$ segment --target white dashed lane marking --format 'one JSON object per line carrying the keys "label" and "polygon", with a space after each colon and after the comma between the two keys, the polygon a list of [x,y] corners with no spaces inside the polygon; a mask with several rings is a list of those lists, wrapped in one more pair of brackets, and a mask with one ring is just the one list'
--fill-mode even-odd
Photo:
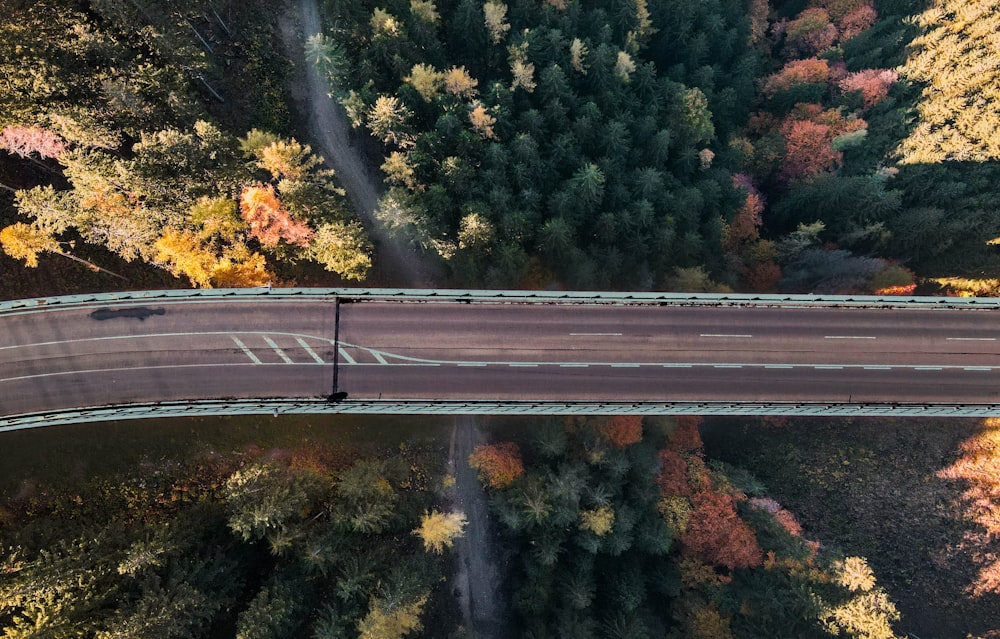
{"label": "white dashed lane marking", "polygon": [[292,364],[293,362],[289,356],[278,346],[276,342],[270,338],[266,336],[262,337],[266,343],[277,353],[284,363],[288,364]]}
{"label": "white dashed lane marking", "polygon": [[314,351],[313,351],[305,340],[301,338],[296,338],[296,340],[300,345],[317,363],[321,364],[325,363],[323,359]]}
{"label": "white dashed lane marking", "polygon": [[261,360],[257,357],[245,343],[236,336],[231,336],[234,341],[239,348],[249,357],[254,364],[262,364]]}

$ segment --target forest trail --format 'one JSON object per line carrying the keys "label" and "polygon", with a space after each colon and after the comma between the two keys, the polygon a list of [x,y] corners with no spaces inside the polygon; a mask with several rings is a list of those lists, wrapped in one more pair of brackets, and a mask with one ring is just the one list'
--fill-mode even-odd
{"label": "forest trail", "polygon": [[474,416],[456,417],[452,433],[448,469],[456,481],[452,499],[452,508],[465,512],[468,522],[465,535],[456,540],[455,547],[458,557],[455,579],[462,615],[471,634],[478,639],[498,639],[504,636],[503,611],[499,586],[503,576],[499,568],[492,522],[485,493],[478,480],[476,471],[466,462],[476,446],[487,442]]}
{"label": "forest trail", "polygon": [[[280,36],[288,55],[296,64],[298,71],[289,81],[289,90],[308,120],[309,139],[333,169],[377,247],[377,284],[389,286],[432,287],[442,285],[443,274],[421,255],[405,246],[404,242],[389,236],[373,214],[378,204],[380,181],[372,174],[368,162],[350,142],[350,126],[343,108],[329,97],[327,83],[315,67],[304,58],[304,44],[306,36],[322,32],[317,0],[299,0],[297,24],[294,15],[286,14],[279,19]],[[485,492],[467,461],[475,446],[486,442],[475,417],[460,417],[455,420],[448,461],[449,472],[457,481],[450,495],[451,509],[464,511],[468,519],[467,533],[456,541],[455,583],[465,625],[478,639],[498,639],[503,636],[503,607],[500,588],[502,575],[498,567],[497,550]]]}
{"label": "forest trail", "polygon": [[329,85],[317,68],[304,57],[304,45],[306,37],[322,32],[322,27],[317,0],[300,0],[298,7],[298,26],[293,21],[294,16],[286,15],[279,20],[280,36],[288,55],[298,68],[297,77],[289,83],[293,98],[299,103],[300,110],[308,119],[308,131],[310,140],[331,167],[376,246],[376,260],[373,277],[368,282],[383,286],[431,287],[441,282],[442,275],[425,257],[409,247],[398,238],[390,236],[374,215],[380,195],[381,180],[373,173],[374,169],[351,142],[350,124],[342,106],[329,96]]}

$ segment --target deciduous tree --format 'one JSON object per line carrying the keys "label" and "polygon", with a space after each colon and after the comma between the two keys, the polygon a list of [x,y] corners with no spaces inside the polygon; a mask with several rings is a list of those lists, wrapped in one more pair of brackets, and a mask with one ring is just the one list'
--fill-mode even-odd
{"label": "deciduous tree", "polygon": [[420,527],[413,531],[415,535],[419,536],[423,542],[426,551],[441,554],[447,548],[452,547],[455,539],[462,536],[467,521],[464,513],[460,512],[445,513],[434,510],[423,515]]}
{"label": "deciduous tree", "polygon": [[0,244],[6,254],[15,259],[23,259],[28,267],[34,268],[38,266],[38,254],[48,252],[61,252],[59,243],[52,234],[37,227],[18,222],[0,230]]}
{"label": "deciduous tree", "polygon": [[359,222],[326,222],[318,226],[309,246],[308,254],[327,269],[349,280],[362,280],[367,276],[372,264],[371,256],[373,249]]}
{"label": "deciduous tree", "polygon": [[314,233],[308,225],[293,218],[277,197],[273,185],[258,183],[256,185],[245,187],[240,194],[240,208],[242,219],[248,223],[250,234],[267,247],[276,247],[281,239],[290,244],[307,247]]}
{"label": "deciduous tree", "polygon": [[515,479],[524,474],[524,468],[521,458],[519,447],[511,442],[502,442],[497,444],[480,445],[475,448],[468,461],[469,465],[474,469],[478,470],[480,479],[490,487],[496,489],[507,488]]}
{"label": "deciduous tree", "polygon": [[763,560],[763,555],[752,530],[736,513],[733,496],[709,489],[696,492],[692,498],[694,510],[688,523],[687,529],[681,540],[686,551],[694,554],[707,562],[732,569],[759,566]]}

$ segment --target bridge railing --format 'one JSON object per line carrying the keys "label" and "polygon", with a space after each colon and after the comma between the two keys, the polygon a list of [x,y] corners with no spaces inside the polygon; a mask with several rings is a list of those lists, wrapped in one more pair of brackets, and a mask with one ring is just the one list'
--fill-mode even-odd
{"label": "bridge railing", "polygon": [[154,418],[259,415],[324,414],[411,415],[470,415],[474,414],[531,416],[600,415],[681,415],[871,417],[913,418],[918,417],[1000,417],[1000,404],[859,404],[768,402],[550,402],[528,401],[456,401],[354,400],[332,403],[319,399],[248,399],[232,400],[171,401],[69,409],[42,414],[26,414],[0,417],[0,432],[65,424]]}
{"label": "bridge railing", "polygon": [[84,305],[107,304],[128,304],[179,301],[216,301],[224,299],[259,300],[319,299],[334,298],[374,301],[419,302],[573,304],[605,305],[680,305],[828,307],[987,309],[1000,309],[1000,298],[854,295],[819,295],[647,292],[570,291],[363,288],[281,288],[257,287],[238,289],[182,289],[83,294],[0,301],[0,313],[30,310],[36,311]]}

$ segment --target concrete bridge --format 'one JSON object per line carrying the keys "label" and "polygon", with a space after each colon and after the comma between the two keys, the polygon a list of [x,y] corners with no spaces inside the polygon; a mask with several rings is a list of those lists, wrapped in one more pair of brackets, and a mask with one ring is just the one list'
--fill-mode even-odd
{"label": "concrete bridge", "polygon": [[170,416],[307,413],[512,414],[670,414],[910,416],[1000,416],[1000,299],[849,296],[709,295],[704,294],[367,289],[261,289],[156,290],[0,302],[0,430],[78,422]]}

